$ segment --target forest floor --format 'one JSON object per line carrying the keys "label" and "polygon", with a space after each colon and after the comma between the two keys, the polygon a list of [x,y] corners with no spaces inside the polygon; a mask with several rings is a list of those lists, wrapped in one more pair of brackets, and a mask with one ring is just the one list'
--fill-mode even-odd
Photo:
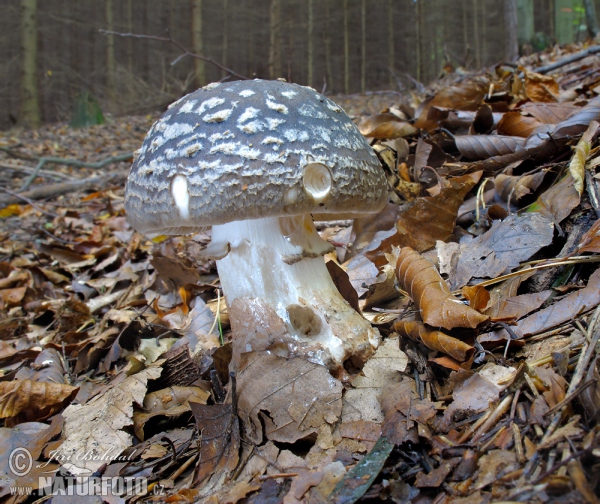
{"label": "forest floor", "polygon": [[[19,128],[0,134],[0,418],[0,496],[4,502],[32,502],[70,482],[68,475],[137,478],[140,488],[103,498],[108,502],[167,501],[237,503],[393,502],[397,503],[596,502],[600,480],[600,360],[600,198],[600,62],[596,47],[576,46],[522,58],[520,66],[504,65],[478,72],[453,72],[420,93],[379,93],[333,97],[353,117],[378,154],[389,180],[390,202],[381,213],[364,219],[318,223],[322,236],[337,247],[330,271],[343,296],[381,332],[383,342],[361,370],[349,370],[340,382],[318,364],[257,353],[261,375],[251,367],[238,370],[237,383],[253,383],[248,397],[232,395],[228,367],[231,356],[231,332],[214,262],[196,258],[210,239],[210,231],[192,236],[145,238],[126,224],[122,193],[133,153],[158,115],[113,118],[103,125],[75,130],[62,123],[28,131]],[[250,415],[249,401],[263,413]],[[578,51],[589,51],[567,64]],[[285,424],[285,434],[272,434]]]}

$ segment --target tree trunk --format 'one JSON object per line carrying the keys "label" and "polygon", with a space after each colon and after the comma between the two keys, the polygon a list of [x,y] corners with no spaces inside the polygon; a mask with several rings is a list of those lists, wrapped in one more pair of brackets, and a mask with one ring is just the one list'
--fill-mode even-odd
{"label": "tree trunk", "polygon": [[[110,106],[112,107],[116,99],[116,74],[115,51],[115,42],[114,35],[106,35],[106,81],[107,91],[106,95]],[[105,0],[105,18],[106,26],[108,31],[114,31],[113,0]]]}
{"label": "tree trunk", "polygon": [[[228,28],[229,6],[229,0],[222,0],[223,12],[223,18],[222,41],[222,49],[221,62],[226,68],[228,65]],[[223,72],[223,77],[227,76],[227,72]]]}
{"label": "tree trunk", "polygon": [[505,60],[509,62],[513,62],[517,60],[519,56],[518,43],[517,13],[516,0],[504,0],[505,39]]}
{"label": "tree trunk", "polygon": [[416,16],[416,39],[415,43],[416,51],[416,80],[420,82],[422,81],[422,55],[421,46],[421,20],[422,14],[421,1],[415,2]]}
{"label": "tree trunk", "polygon": [[325,28],[323,36],[324,36],[325,61],[326,67],[326,82],[328,87],[335,90],[335,85],[333,77],[332,67],[331,62],[331,39],[330,35],[331,25],[330,19],[331,15],[331,9],[330,4],[331,0],[324,0],[325,4]]}
{"label": "tree trunk", "polygon": [[[192,51],[197,54],[202,55],[204,51],[203,42],[202,17],[202,0],[191,0],[192,46]],[[194,57],[194,78],[195,86],[198,88],[206,84],[205,63],[204,61]]]}
{"label": "tree trunk", "polygon": [[308,0],[308,14],[307,47],[307,86],[313,86],[313,72],[314,58],[313,35],[313,0]]}
{"label": "tree trunk", "polygon": [[[128,71],[132,76],[134,71],[133,46],[133,38],[128,38],[126,42],[127,46],[127,67]],[[133,0],[127,0],[126,7],[126,15],[127,31],[132,34],[133,30]]]}
{"label": "tree trunk", "polygon": [[343,0],[343,19],[344,41],[344,90],[345,94],[349,94],[349,85],[350,81],[349,70],[349,21],[348,4],[348,0]]}
{"label": "tree trunk", "polygon": [[388,65],[389,75],[390,73],[389,84],[391,89],[395,88],[396,83],[394,79],[395,53],[394,43],[395,39],[394,34],[394,15],[393,17],[394,9],[393,11],[394,1],[392,0],[388,0]]}
{"label": "tree trunk", "polygon": [[366,67],[367,63],[366,50],[367,39],[366,34],[366,0],[361,0],[361,92],[365,94],[366,88]]}
{"label": "tree trunk", "polygon": [[478,18],[478,0],[472,0],[473,22],[473,29],[474,27],[473,36],[473,42],[475,49],[475,63],[477,68],[481,68],[481,54],[480,45],[479,24],[480,20]]}
{"label": "tree trunk", "polygon": [[37,127],[41,124],[37,83],[37,0],[21,0],[21,6],[22,10],[21,17],[22,68],[21,83],[21,123],[25,126],[31,128]]}
{"label": "tree trunk", "polygon": [[595,5],[594,0],[584,0],[585,13],[586,19],[587,30],[590,37],[594,39],[600,30],[598,26],[598,21],[596,16]]}
{"label": "tree trunk", "polygon": [[269,77],[272,79],[282,77],[281,62],[281,39],[280,35],[281,21],[281,0],[271,0],[270,7],[270,29],[269,52],[269,60],[268,64],[269,70]]}

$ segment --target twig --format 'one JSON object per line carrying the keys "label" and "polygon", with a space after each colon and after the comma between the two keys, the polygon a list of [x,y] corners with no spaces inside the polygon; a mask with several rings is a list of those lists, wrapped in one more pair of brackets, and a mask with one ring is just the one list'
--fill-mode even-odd
{"label": "twig", "polygon": [[544,74],[569,64],[580,60],[590,55],[600,52],[600,45],[595,45],[597,46],[592,46],[587,49],[583,51],[578,52],[568,57],[562,59],[553,63],[535,68],[534,69],[535,72]]}
{"label": "twig", "polygon": [[567,396],[561,401],[545,413],[544,416],[548,416],[553,414],[562,409],[565,405],[569,403],[590,386],[596,384],[597,379],[592,379],[586,382],[585,382],[571,394]]}
{"label": "twig", "polygon": [[114,35],[122,37],[127,37],[161,41],[171,43],[184,52],[174,60],[171,64],[172,65],[176,64],[182,57],[188,56],[205,61],[214,65],[233,76],[243,80],[249,80],[249,77],[242,75],[214,60],[213,58],[204,56],[190,51],[184,46],[172,38],[170,34],[166,37],[142,34],[126,33],[100,29],[99,32],[106,35]]}
{"label": "twig", "polygon": [[[572,396],[586,373],[587,368],[596,350],[596,346],[600,338],[600,326],[596,327],[600,316],[600,306],[598,306],[593,315],[589,325],[589,331],[592,336],[592,340],[589,344],[585,340],[581,354],[565,396],[566,397]],[[554,432],[558,426],[562,417],[562,412],[566,406],[564,403],[560,411],[555,413],[540,443],[543,444]],[[534,455],[529,460],[524,470],[526,477],[530,476],[539,458],[540,451],[536,451]]]}
{"label": "twig", "polygon": [[[12,196],[13,196],[12,200],[5,204],[7,205],[12,204],[22,200],[32,206],[32,207],[46,215],[48,215],[54,218],[58,217],[58,215],[47,211],[43,209],[32,201],[32,200],[22,195],[13,192],[9,190],[4,188],[0,188],[0,190],[7,193]],[[5,205],[0,197],[0,206]]]}
{"label": "twig", "polygon": [[11,197],[0,197],[0,207],[15,203],[17,203],[22,200],[32,204],[30,200],[42,199],[56,196],[70,192],[76,189],[84,189],[93,185],[106,183],[116,176],[114,174],[107,177],[95,177],[87,179],[80,179],[73,181],[51,184],[34,188],[32,190],[21,193],[14,193],[6,189],[0,188],[4,192],[8,193]]}
{"label": "twig", "polygon": [[20,191],[25,191],[31,184],[43,166],[47,163],[61,164],[62,165],[96,169],[101,168],[108,164],[121,161],[123,161],[133,158],[133,152],[129,152],[106,158],[95,163],[89,162],[85,162],[74,159],[70,159],[54,157],[42,157],[38,158],[38,163],[34,170],[24,183],[20,189]]}
{"label": "twig", "polygon": [[[31,174],[37,169],[35,168],[19,165],[13,165],[6,163],[0,163],[0,168],[6,170],[10,170],[16,172],[21,172]],[[65,180],[70,178],[69,176],[59,172],[53,172],[49,170],[44,170],[40,169],[36,172],[38,176],[45,176],[50,178],[59,179]]]}

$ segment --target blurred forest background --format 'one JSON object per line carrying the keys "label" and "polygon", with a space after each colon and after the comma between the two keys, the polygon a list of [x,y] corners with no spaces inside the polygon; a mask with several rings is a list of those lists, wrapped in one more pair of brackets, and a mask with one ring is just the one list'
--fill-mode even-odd
{"label": "blurred forest background", "polygon": [[[154,0],[8,0],[0,17],[0,130],[16,125],[34,127],[46,122],[70,120],[78,100],[96,100],[104,114],[140,114],[163,108],[180,96],[204,84],[226,78],[229,74],[253,78],[282,78],[332,93],[352,93],[381,90],[405,91],[435,79],[445,71],[478,68],[516,59],[516,42],[511,49],[510,36],[518,41],[520,54],[537,51],[557,43],[577,42],[597,33],[595,13],[600,7],[599,0]],[[185,50],[210,58],[228,70],[185,54]],[[118,36],[101,30],[164,38],[168,40]]]}

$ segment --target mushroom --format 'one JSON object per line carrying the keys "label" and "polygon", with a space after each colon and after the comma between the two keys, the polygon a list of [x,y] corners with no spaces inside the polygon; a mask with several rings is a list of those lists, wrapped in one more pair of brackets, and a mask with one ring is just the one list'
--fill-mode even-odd
{"label": "mushroom", "polygon": [[311,88],[280,81],[256,80],[207,85],[175,102],[151,128],[132,166],[125,189],[126,218],[135,230],[147,234],[188,234],[212,226],[212,241],[204,253],[215,260],[228,307],[233,335],[234,363],[242,352],[268,350],[285,357],[299,356],[327,367],[336,376],[344,374],[344,365],[360,368],[379,344],[379,332],[343,299],[331,279],[322,256],[334,248],[316,232],[311,214],[350,218],[380,211],[387,201],[387,184],[383,170],[372,149],[340,107]]}

